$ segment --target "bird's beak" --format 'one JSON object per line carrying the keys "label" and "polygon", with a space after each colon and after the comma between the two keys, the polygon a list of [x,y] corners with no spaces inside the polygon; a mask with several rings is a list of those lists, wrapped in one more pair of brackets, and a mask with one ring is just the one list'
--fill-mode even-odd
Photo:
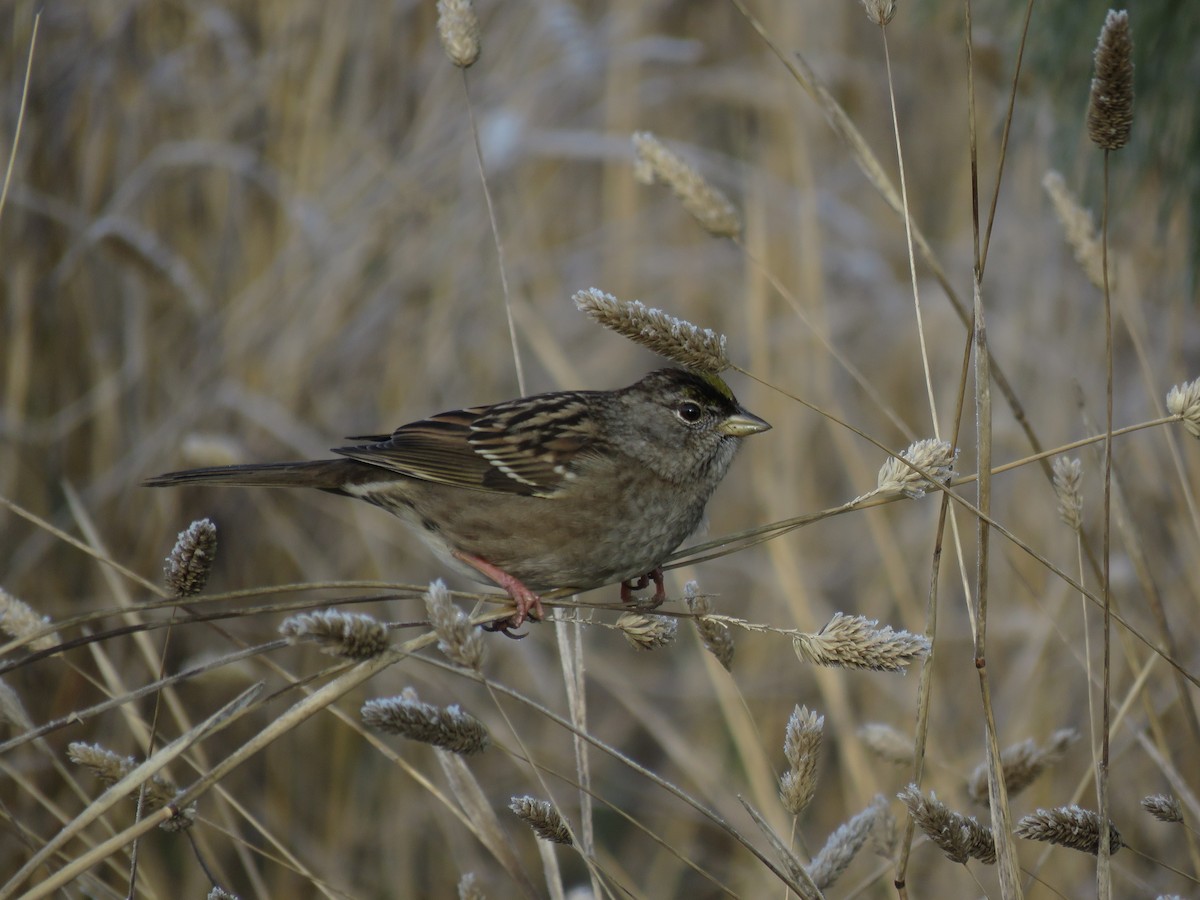
{"label": "bird's beak", "polygon": [[773,427],[764,420],[744,410],[741,410],[720,423],[717,428],[722,434],[733,437],[743,437],[768,430]]}

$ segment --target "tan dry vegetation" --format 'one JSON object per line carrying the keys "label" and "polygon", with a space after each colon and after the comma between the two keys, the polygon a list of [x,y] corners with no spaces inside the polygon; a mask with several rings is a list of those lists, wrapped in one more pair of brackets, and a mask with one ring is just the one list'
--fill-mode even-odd
{"label": "tan dry vegetation", "polygon": [[[0,597],[52,618],[69,648],[25,661],[33,646],[4,648],[1,740],[154,682],[193,666],[214,665],[164,693],[153,748],[163,748],[260,680],[267,686],[244,712],[169,763],[170,782],[186,789],[347,665],[303,645],[224,660],[241,647],[273,641],[290,612],[339,604],[393,623],[392,646],[426,636],[424,585],[446,573],[385,513],[338,498],[218,489],[149,492],[142,478],[187,465],[321,456],[348,434],[374,433],[440,410],[518,395],[497,255],[478,172],[467,97],[480,132],[528,389],[622,386],[656,364],[653,356],[586,320],[569,298],[593,285],[727,335],[733,389],[775,429],[749,442],[710,507],[709,538],[834,507],[874,489],[883,451],[763,382],[800,397],[895,452],[933,435],[902,227],[810,98],[733,4],[481,3],[481,59],[459,71],[438,44],[434,3],[46,3],[0,236]],[[553,895],[546,885],[599,886],[604,896],[782,896],[834,831],[883,795],[898,824],[895,844],[875,837],[831,886],[829,855],[817,867],[827,896],[893,896],[911,766],[879,762],[861,729],[880,722],[913,739],[920,676],[817,667],[797,657],[785,629],[816,633],[839,611],[923,634],[940,493],[825,518],[769,542],[668,573],[668,615],[685,614],[684,583],[695,578],[714,615],[738,617],[731,673],[705,651],[686,619],[671,646],[639,653],[614,628],[535,625],[520,643],[488,634],[481,682],[447,666],[429,638],[415,655],[379,662],[371,680],[339,690],[331,712],[309,712],[203,794],[189,835],[153,831],[138,844],[138,897],[202,896],[211,886],[197,855],[224,888],[246,896],[449,897],[467,872],[487,898]],[[1114,622],[1111,814],[1127,847],[1112,858],[1116,895],[1193,894],[1199,867],[1195,710],[1196,647],[1199,444],[1170,422],[1115,438],[1112,585],[1115,610],[1152,644],[1162,643],[1156,602],[1175,639],[1166,661]],[[1029,461],[994,477],[992,517],[1033,552],[992,533],[986,665],[1001,748],[1075,728],[1083,736],[1010,803],[1014,820],[1041,807],[1094,806],[1087,679],[1099,704],[1101,615],[1072,588],[1047,562],[1099,592],[1097,577],[1058,514],[1048,471]],[[1056,153],[1052,115],[1046,96],[1023,80],[982,291],[993,355],[1046,449],[1104,429],[1104,329],[1101,296],[1076,260],[1041,183],[1051,167],[1078,193],[1092,146]],[[1158,420],[1170,385],[1199,376],[1200,347],[1181,215],[1158,216],[1168,186],[1117,153],[1111,163],[1120,198],[1111,215],[1117,426]],[[911,209],[959,298],[970,307],[972,247],[961,10],[951,5],[917,16],[906,3],[888,27]],[[5,880],[100,796],[104,785],[66,760],[72,741],[144,760],[157,691],[2,750],[0,880]],[[923,790],[986,825],[989,811],[968,801],[968,779],[984,755],[981,695],[963,589],[975,572],[975,518],[957,510],[963,553],[945,532]],[[752,11],[783,53],[801,52],[895,180],[896,159],[880,33],[857,2],[756,3]],[[191,610],[225,615],[143,635],[101,633],[126,624],[167,621],[171,606],[118,615],[117,608],[154,601],[163,561],[179,531],[206,515],[219,527],[215,569]],[[745,228],[737,242],[707,235],[664,187],[636,183],[630,135],[647,129],[680,153],[735,203]],[[361,726],[361,704],[411,688],[439,710],[457,703],[490,731],[490,747],[464,759]],[[983,209],[990,200],[1020,21],[978,21],[977,110]],[[926,261],[916,268],[940,437],[949,438],[966,334]],[[799,704],[825,718],[814,799],[794,821],[778,799],[787,718]],[[994,866],[952,864],[918,831],[906,877],[912,897],[1001,894]],[[1026,897],[1083,896],[1096,890],[1093,856],[1018,840]],[[17,0],[0,60],[3,152],[13,143],[36,4]],[[26,888],[133,823],[133,803],[122,799],[65,843]],[[1102,449],[1082,446],[1083,546],[1100,556]],[[67,890],[105,898],[128,892],[129,850],[110,850]],[[508,803],[554,799],[574,846],[539,845]],[[995,390],[993,464],[1028,459],[1032,448]],[[561,639],[580,639],[587,711],[568,703]],[[968,381],[958,474],[975,472],[974,384]],[[1139,800],[1165,791],[1182,802],[1184,824],[1154,820]],[[586,753],[592,810],[580,799],[578,753]],[[589,736],[626,756],[571,739],[572,714]],[[583,621],[612,627],[616,611],[583,609]],[[1101,17],[1069,52],[1091,54]],[[779,841],[770,841],[739,800],[756,808]],[[246,588],[259,594],[212,603],[208,596]],[[614,605],[616,586],[581,599]],[[1098,192],[1079,198],[1100,220]],[[694,797],[688,806],[650,773]]]}

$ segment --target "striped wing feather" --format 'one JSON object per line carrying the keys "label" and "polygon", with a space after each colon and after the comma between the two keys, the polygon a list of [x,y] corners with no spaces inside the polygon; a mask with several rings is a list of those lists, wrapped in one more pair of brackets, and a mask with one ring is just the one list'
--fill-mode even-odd
{"label": "striped wing feather", "polygon": [[344,456],[418,479],[477,490],[513,493],[528,496],[553,497],[573,475],[582,456],[597,443],[588,392],[547,394],[500,404],[447,412],[399,427],[391,436],[380,436],[365,444],[335,449]]}

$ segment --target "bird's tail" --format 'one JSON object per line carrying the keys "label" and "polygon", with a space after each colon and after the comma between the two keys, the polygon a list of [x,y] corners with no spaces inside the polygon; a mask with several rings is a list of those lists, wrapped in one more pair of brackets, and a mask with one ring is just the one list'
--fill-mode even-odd
{"label": "bird's tail", "polygon": [[305,487],[330,491],[341,491],[357,465],[349,460],[328,459],[312,461],[206,467],[167,473],[147,479],[142,484],[153,487],[167,487],[197,484],[272,487]]}

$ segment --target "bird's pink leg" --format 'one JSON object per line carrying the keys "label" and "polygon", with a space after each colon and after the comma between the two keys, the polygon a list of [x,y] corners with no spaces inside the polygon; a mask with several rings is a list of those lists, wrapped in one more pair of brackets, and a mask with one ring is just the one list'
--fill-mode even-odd
{"label": "bird's pink leg", "polygon": [[629,579],[621,583],[621,602],[627,605],[638,604],[638,600],[633,595],[632,591],[644,589],[653,580],[656,590],[654,596],[645,604],[650,608],[657,608],[667,599],[665,590],[663,572],[662,567],[656,567],[654,570],[636,579]]}
{"label": "bird's pink leg", "polygon": [[511,637],[508,630],[520,627],[527,617],[536,620],[542,620],[545,616],[539,595],[531,590],[515,577],[485,560],[459,550],[452,550],[452,556],[490,579],[507,592],[516,605],[516,611],[510,619],[495,623],[496,627],[490,630],[500,630]]}

